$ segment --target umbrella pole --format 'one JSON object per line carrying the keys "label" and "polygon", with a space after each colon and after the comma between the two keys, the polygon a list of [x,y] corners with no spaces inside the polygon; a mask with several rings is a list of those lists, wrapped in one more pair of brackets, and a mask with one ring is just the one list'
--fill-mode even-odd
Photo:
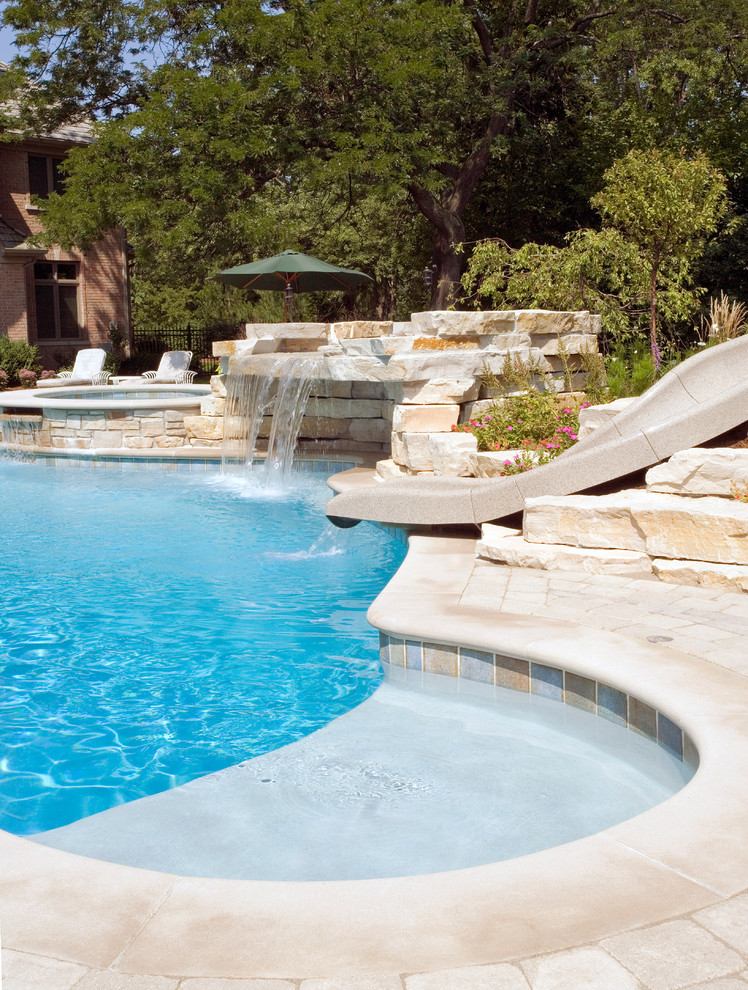
{"label": "umbrella pole", "polygon": [[290,282],[286,284],[284,291],[284,318],[286,322],[292,322],[293,316],[293,289]]}

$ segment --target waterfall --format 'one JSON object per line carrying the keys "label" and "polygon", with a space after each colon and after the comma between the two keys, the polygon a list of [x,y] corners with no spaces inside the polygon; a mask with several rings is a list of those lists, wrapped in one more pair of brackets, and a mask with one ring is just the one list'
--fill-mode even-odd
{"label": "waterfall", "polygon": [[[239,469],[262,472],[265,485],[282,486],[287,479],[293,463],[293,457],[306,406],[320,362],[319,356],[282,357],[272,363],[266,374],[243,374],[240,365],[236,372],[230,369],[226,384],[227,391],[222,456],[222,471],[228,471]],[[255,449],[267,415],[271,416],[267,450],[264,462],[255,463]]]}
{"label": "waterfall", "polygon": [[29,450],[23,450],[24,447],[29,448],[38,444],[42,417],[38,415],[4,414],[0,416],[0,451],[4,459],[19,460],[34,460],[34,454]]}

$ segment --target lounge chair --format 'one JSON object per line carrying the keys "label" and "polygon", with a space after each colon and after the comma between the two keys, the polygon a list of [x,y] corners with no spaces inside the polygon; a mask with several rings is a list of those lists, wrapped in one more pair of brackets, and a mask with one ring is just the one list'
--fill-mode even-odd
{"label": "lounge chair", "polygon": [[193,382],[198,372],[188,370],[192,359],[192,352],[179,350],[164,353],[156,371],[148,371],[139,376],[122,377],[114,379],[115,383],[132,383],[137,381],[156,384],[165,383],[187,384]]}
{"label": "lounge chair", "polygon": [[89,348],[78,351],[72,371],[63,371],[53,378],[48,378],[37,382],[37,388],[66,386],[99,385],[109,384],[110,373],[102,370],[107,357],[106,351],[100,348]]}

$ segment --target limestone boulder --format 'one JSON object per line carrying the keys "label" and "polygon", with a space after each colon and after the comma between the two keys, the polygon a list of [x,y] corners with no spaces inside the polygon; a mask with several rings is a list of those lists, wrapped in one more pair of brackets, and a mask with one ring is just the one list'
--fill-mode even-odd
{"label": "limestone boulder", "polygon": [[211,392],[217,397],[222,398],[226,397],[226,374],[218,374],[216,375],[212,375],[210,381]]}
{"label": "limestone boulder", "polygon": [[429,443],[434,473],[438,476],[446,476],[467,477],[472,475],[472,458],[477,451],[477,438],[471,434],[454,432],[446,434],[429,434]]}
{"label": "limestone boulder", "polygon": [[206,416],[223,416],[225,412],[226,399],[218,397],[217,395],[212,394],[202,399],[200,409],[201,415]]}
{"label": "limestone boulder", "polygon": [[661,580],[668,583],[688,585],[698,585],[745,593],[748,592],[748,566],[739,564],[724,564],[687,560],[670,560],[656,557],[652,562],[654,574]]}
{"label": "limestone boulder", "polygon": [[391,431],[391,424],[389,420],[372,418],[372,419],[352,419],[349,427],[351,439],[358,443],[366,443],[385,444],[389,439]]}
{"label": "limestone boulder", "polygon": [[534,335],[582,334],[598,334],[601,329],[601,317],[586,311],[577,311],[563,312],[540,310],[521,310],[516,313],[516,329],[527,331]]}
{"label": "limestone boulder", "polygon": [[392,334],[393,325],[391,321],[347,321],[331,324],[332,331],[339,340],[349,339],[382,337]]}
{"label": "limestone boulder", "polygon": [[308,401],[305,414],[308,418],[316,416],[335,419],[370,418],[382,418],[383,412],[382,400],[369,399],[320,398],[315,397]]}
{"label": "limestone boulder", "polygon": [[254,340],[264,338],[270,338],[287,340],[326,341],[329,324],[323,323],[308,323],[267,323],[257,324],[247,323],[245,327],[247,340]]}
{"label": "limestone boulder", "polygon": [[731,497],[731,484],[748,485],[748,448],[692,448],[677,453],[667,461],[650,469],[646,476],[647,489],[651,491],[694,496],[716,496]]}
{"label": "limestone boulder", "polygon": [[431,436],[427,433],[407,433],[401,433],[402,445],[400,452],[400,458],[397,458],[398,462],[413,472],[434,471],[433,457],[430,442]]}
{"label": "limestone boulder", "polygon": [[392,429],[398,432],[407,433],[423,433],[450,432],[452,428],[458,421],[460,409],[459,405],[454,403],[416,406],[401,404],[395,405],[393,412]]}
{"label": "limestone boulder", "polygon": [[388,393],[396,403],[421,405],[461,403],[477,399],[480,388],[480,380],[471,376],[461,379],[437,378],[419,382],[399,382],[393,383],[389,386]]}
{"label": "limestone boulder", "polygon": [[391,459],[379,460],[376,465],[376,481],[384,481],[403,476],[407,476],[409,473],[407,468]]}
{"label": "limestone boulder", "polygon": [[580,548],[558,545],[545,545],[528,542],[520,536],[502,536],[498,538],[485,536],[475,545],[478,558],[510,566],[549,570],[573,571],[591,574],[612,574],[639,577],[652,575],[652,562],[646,553],[621,550],[607,550]]}
{"label": "limestone boulder", "polygon": [[515,328],[515,311],[470,311],[466,312],[448,311],[429,311],[411,314],[411,319],[416,335],[465,336],[482,336],[499,333],[512,333]]}
{"label": "limestone boulder", "polygon": [[[512,466],[516,460],[522,457],[525,452],[519,449],[509,449],[500,451],[481,451],[474,454],[472,460],[473,473],[476,477],[489,478],[503,476],[508,466]],[[537,460],[539,455],[535,452],[531,452],[531,460]]]}
{"label": "limestone boulder", "polygon": [[549,335],[533,334],[533,343],[541,352],[546,357],[565,354],[572,356],[581,354],[591,350],[596,352],[597,348],[596,336],[589,334],[583,334],[570,333],[566,334],[553,334]]}
{"label": "limestone boulder", "polygon": [[632,403],[636,401],[636,397],[631,398],[622,398],[607,404],[593,405],[580,410],[579,417],[580,427],[579,436],[580,440],[602,426],[606,425],[617,415]]}
{"label": "limestone boulder", "polygon": [[715,497],[685,499],[681,496],[636,490],[603,496],[578,495],[529,499],[524,516],[524,533],[527,540],[537,543],[557,543],[581,547],[643,551],[654,557],[708,561],[720,563],[748,564],[748,504]]}
{"label": "limestone boulder", "polygon": [[188,436],[200,440],[221,440],[223,436],[223,432],[224,422],[223,418],[207,416],[186,416],[184,419],[184,428],[187,432]]}
{"label": "limestone boulder", "polygon": [[512,527],[489,523],[483,523],[481,526],[481,539],[486,542],[491,542],[511,536],[515,537],[522,536],[522,530]]}

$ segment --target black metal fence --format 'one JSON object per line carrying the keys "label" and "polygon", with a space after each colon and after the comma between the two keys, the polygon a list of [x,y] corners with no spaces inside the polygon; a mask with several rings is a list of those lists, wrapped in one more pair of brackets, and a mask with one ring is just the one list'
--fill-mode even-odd
{"label": "black metal fence", "polygon": [[243,324],[215,324],[207,326],[159,327],[134,327],[134,345],[132,359],[135,364],[153,365],[154,358],[158,360],[165,350],[189,350],[193,352],[192,369],[197,370],[211,371],[216,362],[212,352],[213,341],[243,338],[245,333]]}

